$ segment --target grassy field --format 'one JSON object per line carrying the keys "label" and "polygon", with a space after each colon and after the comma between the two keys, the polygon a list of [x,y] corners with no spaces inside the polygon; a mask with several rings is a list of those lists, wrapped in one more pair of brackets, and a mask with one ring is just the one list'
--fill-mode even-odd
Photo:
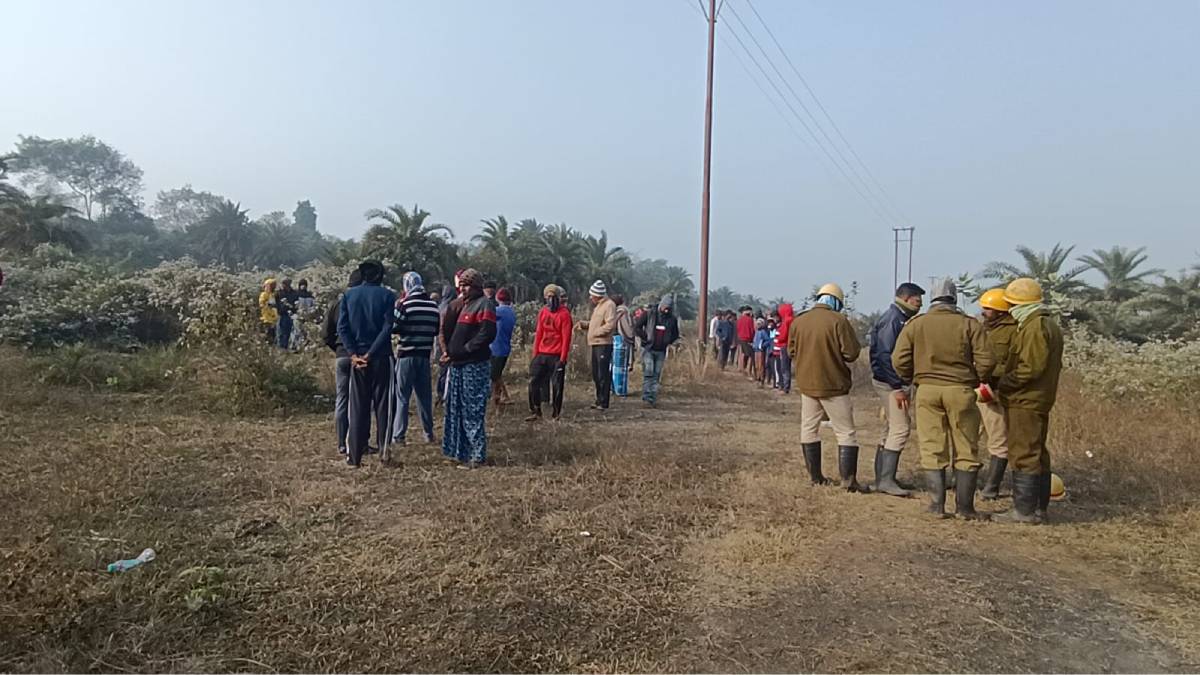
{"label": "grassy field", "polygon": [[[923,502],[808,486],[797,441],[798,399],[762,391],[735,374],[709,372],[682,360],[670,364],[662,407],[647,411],[634,399],[616,402],[607,416],[590,412],[584,383],[572,383],[563,421],[526,426],[521,404],[488,413],[493,466],[468,473],[442,464],[437,446],[412,445],[394,450],[394,466],[348,470],[335,454],[329,414],[237,418],[198,403],[185,385],[149,395],[43,383],[28,356],[0,352],[0,500],[7,516],[0,524],[0,671],[1070,671],[1193,671],[1200,668],[1200,522],[1189,467],[1200,439],[1193,417],[1175,410],[1129,410],[1082,396],[1069,381],[1055,420],[1053,447],[1071,497],[1052,506],[1052,527],[1019,527],[926,518]],[[863,449],[859,477],[869,477],[879,426],[876,402],[865,393],[856,400]],[[111,576],[102,566],[151,546],[159,559],[138,570]],[[826,437],[826,474],[836,473],[834,439]],[[901,476],[912,478],[917,452],[904,455]],[[524,378],[514,366],[509,385],[522,398]]]}

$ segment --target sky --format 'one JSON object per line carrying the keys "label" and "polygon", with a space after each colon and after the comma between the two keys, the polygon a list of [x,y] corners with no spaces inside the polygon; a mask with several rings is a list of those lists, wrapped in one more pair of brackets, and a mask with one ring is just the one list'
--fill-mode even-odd
{"label": "sky", "polygon": [[[318,229],[344,238],[362,235],[368,208],[418,204],[464,239],[476,233],[482,217],[536,218],[598,233],[644,257],[662,257],[698,272],[706,27],[694,0],[379,0],[371,2],[75,2],[0,0],[7,30],[0,44],[0,149],[24,135],[65,138],[91,133],[122,151],[145,171],[146,196],[187,183],[240,201],[254,216],[310,199],[319,211]],[[859,307],[884,306],[892,294],[894,224],[915,226],[914,280],[977,270],[990,259],[1013,259],[1016,244],[1046,250],[1059,241],[1083,251],[1115,245],[1148,247],[1152,265],[1172,271],[1200,260],[1200,1],[1019,0],[1004,3],[870,0],[727,0],[718,17],[714,107],[710,282],[761,296],[799,298],[820,282],[860,283]],[[797,90],[834,142],[839,138],[752,12],[756,8],[866,168],[845,147],[821,153],[732,36],[737,32],[767,73],[787,76],[775,82],[800,117],[812,125],[787,87]],[[843,154],[857,168],[845,178],[833,165]],[[738,18],[748,26],[772,59],[761,55]]]}

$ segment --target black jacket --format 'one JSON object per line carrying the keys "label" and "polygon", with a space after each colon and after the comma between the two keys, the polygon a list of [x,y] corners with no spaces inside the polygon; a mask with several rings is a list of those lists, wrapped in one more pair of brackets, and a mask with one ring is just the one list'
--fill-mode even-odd
{"label": "black jacket", "polygon": [[870,361],[873,379],[886,384],[895,389],[901,389],[906,385],[895,371],[892,362],[892,355],[899,335],[903,327],[911,317],[906,314],[893,302],[872,328],[869,338],[870,346]]}
{"label": "black jacket", "polygon": [[[635,332],[641,342],[643,349],[654,351],[665,351],[668,347],[679,339],[678,319],[673,311],[664,315],[656,307],[643,313],[635,325]],[[656,327],[660,325],[664,326],[664,334],[661,342],[655,344]]]}
{"label": "black jacket", "polygon": [[323,341],[329,348],[335,352],[337,358],[348,358],[349,354],[342,344],[337,331],[337,326],[342,297],[340,294],[336,301],[331,304],[327,310],[323,323]]}

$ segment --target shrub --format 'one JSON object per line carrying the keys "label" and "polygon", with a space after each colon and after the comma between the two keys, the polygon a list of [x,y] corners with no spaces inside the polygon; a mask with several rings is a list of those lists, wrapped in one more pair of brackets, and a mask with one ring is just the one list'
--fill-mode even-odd
{"label": "shrub", "polygon": [[105,389],[126,392],[148,392],[168,389],[191,378],[184,351],[169,347],[148,349],[132,354],[103,351],[82,342],[37,354],[33,360],[41,382],[73,386],[87,386],[94,390]]}
{"label": "shrub", "polygon": [[1065,334],[1064,365],[1079,376],[1087,390],[1115,401],[1140,405],[1175,404],[1185,408],[1196,408],[1200,390],[1200,342],[1151,341],[1138,345],[1100,337],[1078,325],[1070,325]]}
{"label": "shrub", "polygon": [[206,376],[212,380],[203,389],[210,394],[212,407],[237,415],[320,411],[328,408],[328,392],[323,390],[317,374],[319,366],[316,359],[308,355],[280,352],[258,341],[251,346],[232,351],[216,353],[206,359]]}

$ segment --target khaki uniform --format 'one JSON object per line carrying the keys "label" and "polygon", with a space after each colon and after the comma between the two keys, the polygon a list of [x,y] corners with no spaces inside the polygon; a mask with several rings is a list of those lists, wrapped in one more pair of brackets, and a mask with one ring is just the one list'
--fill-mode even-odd
{"label": "khaki uniform", "polygon": [[[1001,458],[1008,458],[1007,425],[1007,413],[1002,403],[996,400],[986,403],[979,401],[978,405],[983,427],[987,437],[987,449],[990,455]],[[985,334],[991,343],[997,364],[992,373],[992,385],[1004,374],[1012,340],[1017,330],[1017,321],[1008,314],[1002,314],[998,320],[990,325],[986,322],[982,322]]]}
{"label": "khaki uniform", "polygon": [[955,306],[935,304],[928,312],[909,321],[901,332],[892,356],[894,368],[900,377],[916,384],[916,422],[923,468],[929,470],[945,469],[951,462],[950,449],[953,446],[953,462],[955,470],[968,471],[979,469],[978,446],[980,420],[974,388],[990,377],[995,364],[994,355],[979,323],[963,314]]}
{"label": "khaki uniform", "polygon": [[[892,389],[890,385],[873,379],[872,384],[886,413],[884,436],[882,442],[884,448],[898,451],[903,451],[911,434],[911,424],[910,411],[901,408],[895,396],[896,390]],[[905,387],[903,391],[912,399],[913,395],[912,387]]]}
{"label": "khaki uniform", "polygon": [[802,313],[793,320],[788,333],[787,348],[794,370],[793,387],[801,392],[801,443],[820,442],[820,425],[823,415],[828,415],[840,446],[858,446],[850,394],[852,383],[849,365],[859,358],[862,348],[847,317],[820,303],[812,309]]}
{"label": "khaki uniform", "polygon": [[1050,457],[1046,444],[1049,422],[1049,414],[1056,400],[1059,379],[1062,368],[1063,336],[1058,322],[1043,309],[1038,309],[1019,325],[1013,337],[1004,374],[999,380],[998,391],[1008,413],[1007,429],[1009,461],[1015,471],[1031,474],[1050,473]]}

